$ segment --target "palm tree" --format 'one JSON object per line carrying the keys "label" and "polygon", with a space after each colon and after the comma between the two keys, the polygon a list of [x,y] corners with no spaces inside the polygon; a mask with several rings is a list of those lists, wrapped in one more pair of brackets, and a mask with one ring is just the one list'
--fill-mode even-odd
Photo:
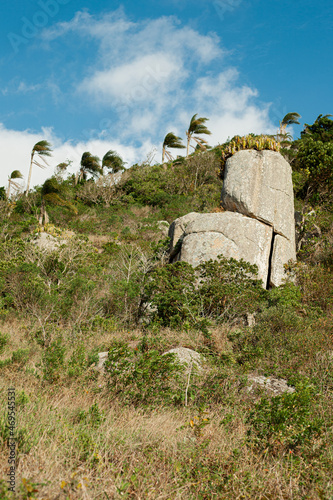
{"label": "palm tree", "polygon": [[168,148],[181,149],[186,147],[181,143],[182,139],[174,134],[174,133],[170,132],[165,136],[162,148],[162,163],[164,163],[165,157],[166,156],[170,162],[171,161],[173,160],[171,154],[165,149]]}
{"label": "palm tree", "polygon": [[189,154],[189,150],[191,138],[193,138],[198,144],[202,144],[202,142],[207,142],[202,139],[197,137],[194,137],[194,134],[205,134],[210,135],[211,133],[204,124],[208,119],[208,118],[201,117],[197,118],[197,114],[195,114],[191,119],[189,128],[186,132],[187,138],[187,157]]}
{"label": "palm tree", "polygon": [[108,173],[113,174],[125,169],[124,164],[125,166],[125,163],[122,159],[115,151],[110,150],[103,156],[102,163],[102,170],[103,170],[105,166],[110,172]]}
{"label": "palm tree", "polygon": [[14,179],[22,179],[23,177],[20,171],[18,170],[14,170],[11,174],[8,180],[8,185],[6,195],[7,199],[9,198],[10,190],[12,185],[16,188],[17,188],[18,190],[19,186],[15,181],[14,183]]}
{"label": "palm tree", "polygon": [[48,166],[48,164],[45,158],[43,157],[50,156],[51,156],[52,148],[51,150],[51,145],[48,141],[44,140],[42,140],[35,144],[32,150],[31,155],[31,159],[29,172],[27,185],[25,193],[27,195],[29,191],[31,179],[32,171],[32,165],[34,164],[44,169],[46,168],[45,165],[40,164],[35,158],[35,153],[41,161],[42,159],[44,163]]}
{"label": "palm tree", "polygon": [[85,179],[87,178],[87,174],[91,174],[93,177],[97,177],[98,175],[102,173],[102,170],[99,157],[95,156],[94,156],[89,152],[84,152],[81,159],[81,166],[80,170],[79,179]]}
{"label": "palm tree", "polygon": [[301,123],[297,120],[302,116],[295,112],[290,112],[292,113],[287,113],[280,123],[279,133],[278,134],[279,136],[283,136],[287,135],[286,132],[286,127],[289,125],[293,124],[297,124]]}

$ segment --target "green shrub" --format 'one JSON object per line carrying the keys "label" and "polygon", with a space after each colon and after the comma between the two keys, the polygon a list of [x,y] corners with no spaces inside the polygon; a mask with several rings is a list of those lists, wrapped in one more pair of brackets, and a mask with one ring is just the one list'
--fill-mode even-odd
{"label": "green shrub", "polygon": [[95,428],[98,428],[105,420],[105,418],[104,411],[99,408],[98,403],[94,403],[89,409],[88,411],[82,410],[80,410],[77,416],[77,420],[80,422],[83,422]]}
{"label": "green shrub", "polygon": [[211,260],[203,263],[195,269],[189,264],[185,262],[177,262],[173,264],[169,264],[152,272],[145,288],[145,294],[152,307],[157,308],[151,321],[158,321],[164,326],[178,327],[187,324],[200,328],[203,318],[212,318],[222,321],[228,321],[257,310],[259,306],[265,302],[267,293],[262,287],[261,282],[255,278],[258,268],[245,262],[219,256],[217,260]]}
{"label": "green shrub", "polygon": [[73,352],[68,362],[67,373],[69,377],[79,377],[84,371],[87,365],[86,356],[86,351],[85,347],[83,343],[80,343]]}
{"label": "green shrub", "polygon": [[184,389],[181,388],[182,383],[181,375],[183,371],[183,367],[175,360],[173,354],[160,355],[157,350],[151,350],[143,352],[130,349],[126,343],[115,343],[109,350],[108,358],[105,364],[106,375],[108,382],[108,388],[113,397],[117,397],[128,404],[149,406],[175,404],[180,404],[184,399]]}
{"label": "green shrub", "polygon": [[9,342],[9,338],[10,339],[8,334],[2,334],[0,331],[0,356],[4,351],[6,346]]}
{"label": "green shrub", "polygon": [[23,366],[28,362],[30,354],[30,349],[24,349],[20,348],[12,353],[12,355],[11,362],[20,365],[18,366]]}
{"label": "green shrub", "polygon": [[61,336],[60,336],[52,342],[51,342],[49,346],[45,348],[43,359],[43,373],[44,379],[51,383],[59,379],[64,371],[65,359],[66,348],[64,344]]}
{"label": "green shrub", "polygon": [[270,398],[266,397],[261,398],[255,405],[254,409],[248,415],[247,422],[250,426],[248,434],[254,441],[257,447],[261,449],[270,448],[294,449],[298,446],[303,445],[308,445],[314,437],[318,437],[322,431],[323,423],[322,419],[316,416],[314,412],[317,402],[318,395],[315,394],[312,387],[305,385],[297,388],[297,392],[284,394]]}

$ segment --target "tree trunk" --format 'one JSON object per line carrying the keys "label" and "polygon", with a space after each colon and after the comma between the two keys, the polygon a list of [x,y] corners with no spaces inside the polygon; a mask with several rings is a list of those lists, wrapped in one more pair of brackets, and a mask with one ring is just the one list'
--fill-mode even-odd
{"label": "tree trunk", "polygon": [[165,157],[165,147],[163,147],[162,152],[162,165],[164,163]]}
{"label": "tree trunk", "polygon": [[186,157],[190,156],[189,155],[189,151],[191,136],[188,132],[186,132],[187,138],[187,150]]}
{"label": "tree trunk", "polygon": [[31,156],[31,160],[29,172],[28,178],[27,185],[25,193],[25,195],[27,195],[29,191],[30,187],[31,178],[32,172],[33,159],[34,155],[34,151],[32,151]]}
{"label": "tree trunk", "polygon": [[8,184],[6,195],[6,198],[9,199],[10,190],[11,184],[11,179],[9,179]]}

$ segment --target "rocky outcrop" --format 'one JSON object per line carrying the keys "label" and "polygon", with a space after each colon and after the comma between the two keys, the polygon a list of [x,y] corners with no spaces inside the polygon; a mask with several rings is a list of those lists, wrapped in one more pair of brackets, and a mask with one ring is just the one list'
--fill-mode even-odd
{"label": "rocky outcrop", "polygon": [[174,354],[177,360],[180,364],[184,365],[189,369],[194,366],[199,370],[202,368],[202,363],[205,359],[199,353],[191,349],[183,347],[178,347],[170,350],[162,354],[164,355],[169,354]]}
{"label": "rocky outcrop", "polygon": [[177,219],[171,225],[169,230],[170,244],[170,258],[172,262],[179,260],[185,261],[195,266],[206,260],[214,259],[221,254],[228,258],[243,259],[258,266],[259,277],[267,288],[282,285],[285,275],[284,265],[290,260],[296,260],[293,190],[290,166],[279,153],[267,150],[263,151],[245,150],[238,152],[227,160],[221,199],[222,205],[227,211],[222,213],[206,214],[191,213]]}
{"label": "rocky outcrop", "polygon": [[246,150],[238,152],[227,161],[221,198],[222,205],[226,210],[245,214],[273,227],[274,232],[283,236],[291,242],[295,241],[294,206],[293,187],[291,173],[291,168],[287,161],[277,152],[265,150],[263,151]]}
{"label": "rocky outcrop", "polygon": [[278,395],[284,393],[294,393],[295,389],[287,384],[286,380],[273,377],[258,376],[248,375],[248,381],[253,384],[247,387],[248,392],[253,392],[255,388],[259,388],[264,389],[269,393],[273,393],[274,395]]}
{"label": "rocky outcrop", "polygon": [[[189,223],[193,221],[199,214],[195,212],[190,213],[178,218],[170,224],[168,235],[170,239],[170,253],[172,256],[172,260],[176,256],[181,245],[184,234],[187,227]],[[178,248],[176,248],[175,248],[177,244]]]}
{"label": "rocky outcrop", "polygon": [[223,213],[205,214],[195,214],[195,218],[187,226],[181,236],[182,242],[179,255],[175,259],[185,261],[196,267],[201,263],[210,259],[216,259],[218,255],[222,255],[228,258],[232,257],[238,260],[242,259],[258,266],[258,272],[259,278],[266,282],[269,264],[270,248],[270,243],[272,236],[272,228],[242,214],[229,212],[221,212]]}

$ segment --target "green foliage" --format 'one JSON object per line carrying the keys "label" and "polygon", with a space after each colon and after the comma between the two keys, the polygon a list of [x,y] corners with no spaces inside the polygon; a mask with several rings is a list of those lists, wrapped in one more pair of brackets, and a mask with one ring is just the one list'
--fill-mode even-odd
{"label": "green foliage", "polygon": [[200,279],[200,284],[198,291],[201,298],[204,314],[218,318],[225,318],[229,320],[257,310],[259,305],[265,301],[267,294],[262,286],[262,282],[257,279],[257,275],[258,269],[256,265],[251,265],[243,260],[227,259],[221,255],[215,260],[210,260],[201,264],[198,268]]}
{"label": "green foliage", "polygon": [[292,124],[299,124],[299,123],[298,119],[302,117],[296,112],[289,112],[291,113],[287,113],[282,120],[281,123],[282,126],[286,126]]}
{"label": "green foliage", "polygon": [[109,150],[104,156],[102,160],[102,171],[105,166],[110,172],[111,173],[116,173],[125,169],[125,164],[121,157],[114,151],[113,150]]}
{"label": "green foliage", "polygon": [[195,269],[189,264],[185,262],[177,262],[153,271],[146,285],[145,294],[151,305],[156,311],[153,316],[153,321],[158,321],[164,326],[178,327],[187,323],[193,326],[200,327],[203,318],[213,318],[220,321],[227,321],[254,311],[265,301],[266,293],[263,289],[260,281],[256,279],[257,267],[242,261],[229,260],[220,255],[216,261],[211,260],[202,264]]}
{"label": "green foliage", "polygon": [[93,156],[90,152],[84,152],[81,159],[81,167],[80,171],[84,180],[87,178],[87,174],[91,174],[93,177],[97,177],[102,173],[102,169],[100,164],[100,160],[97,156]]}
{"label": "green foliage", "polygon": [[30,349],[26,349],[20,348],[18,349],[12,353],[12,358],[11,362],[20,366],[23,366],[28,362],[30,354]]}
{"label": "green foliage", "polygon": [[14,500],[14,493],[10,492],[8,489],[8,483],[4,480],[0,480],[0,498],[3,500]]}
{"label": "green foliage", "polygon": [[22,390],[18,392],[16,396],[16,405],[19,406],[23,407],[24,406],[30,402],[30,398],[29,397],[25,392],[26,391]]}
{"label": "green foliage", "polygon": [[10,338],[8,334],[4,334],[0,332],[0,356],[3,353],[6,347],[6,346],[9,342]]}
{"label": "green foliage", "polygon": [[269,306],[280,306],[283,308],[289,307],[294,308],[300,307],[301,303],[301,291],[300,287],[291,282],[272,289],[267,296]]}
{"label": "green foliage", "polygon": [[87,366],[86,354],[86,350],[84,344],[80,343],[73,352],[68,362],[67,372],[69,377],[77,377],[81,376]]}
{"label": "green foliage", "polygon": [[68,209],[77,214],[77,209],[73,203],[69,200],[71,197],[71,193],[67,182],[60,182],[59,177],[53,176],[45,181],[42,187],[41,193],[44,201],[48,204],[52,205],[56,205],[68,208]]}
{"label": "green foliage", "polygon": [[89,411],[82,410],[78,412],[77,418],[79,422],[83,422],[88,425],[94,428],[98,428],[105,420],[105,418],[104,411],[100,409],[98,403],[95,402],[88,410]]}
{"label": "green foliage", "polygon": [[248,434],[260,449],[270,448],[282,451],[286,449],[292,450],[301,445],[309,445],[314,438],[319,436],[322,431],[323,424],[323,420],[315,415],[314,410],[318,403],[318,397],[311,386],[305,385],[297,388],[297,391],[293,393],[285,393],[271,398],[263,397],[255,405],[254,409],[249,413],[247,421],[250,426]]}
{"label": "green foliage", "polygon": [[145,294],[151,305],[157,309],[155,317],[164,326],[178,327],[193,317],[198,318],[199,314],[197,295],[195,289],[196,277],[195,272],[192,266],[185,262],[177,262],[173,264],[169,264],[162,268],[155,270],[151,275],[145,289]]}
{"label": "green foliage", "polygon": [[312,196],[313,199],[320,194],[330,194],[333,186],[333,142],[323,142],[319,140],[314,140],[311,136],[309,139],[300,141],[295,167],[306,174],[307,178],[303,190],[307,189]]}
{"label": "green foliage", "polygon": [[117,397],[127,404],[150,406],[160,405],[181,404],[183,400],[184,395],[180,387],[181,375],[183,369],[180,364],[176,362],[172,354],[161,355],[155,350],[150,350],[142,352],[130,349],[126,343],[114,343],[109,350],[108,358],[105,364],[105,368],[109,391],[112,397]]}
{"label": "green foliage", "polygon": [[315,141],[328,142],[333,142],[333,120],[328,117],[333,115],[324,115],[320,114],[312,125],[305,124],[304,129],[301,133],[301,139],[305,139],[310,138]]}
{"label": "green foliage", "polygon": [[64,370],[65,360],[66,346],[64,345],[62,337],[59,337],[52,342],[45,348],[43,358],[43,376],[46,381],[52,383],[58,380],[61,376]]}

